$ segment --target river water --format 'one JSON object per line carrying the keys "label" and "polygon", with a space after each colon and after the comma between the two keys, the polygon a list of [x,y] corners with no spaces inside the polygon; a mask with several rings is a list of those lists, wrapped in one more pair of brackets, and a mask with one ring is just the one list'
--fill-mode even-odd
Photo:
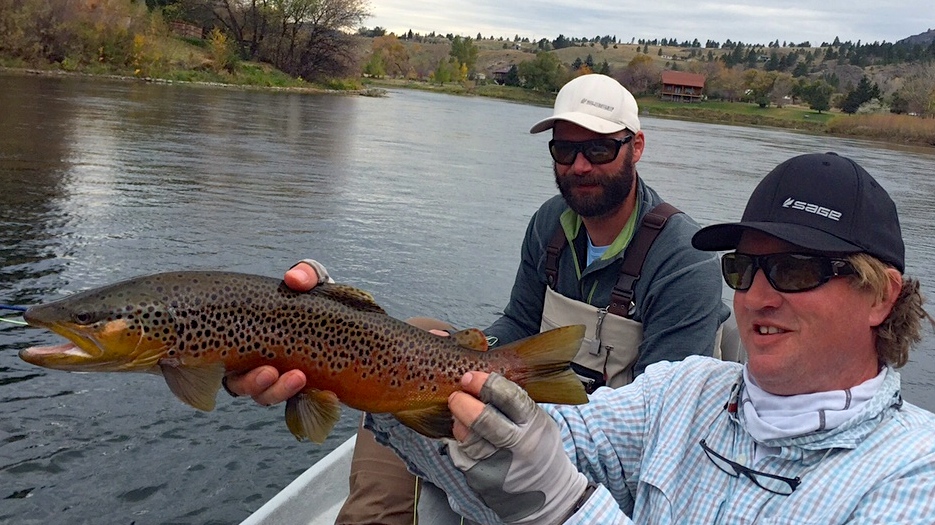
{"label": "river water", "polygon": [[[487,326],[506,303],[519,256],[518,249],[528,219],[541,202],[555,193],[545,135],[528,135],[528,127],[550,110],[493,100],[394,90],[386,98],[310,95],[80,79],[3,75],[0,86],[0,303],[27,305],[140,274],[179,269],[219,269],[277,276],[297,260],[311,255],[326,263],[338,280],[368,290],[392,316],[433,315],[462,326]],[[323,446],[296,442],[284,425],[281,406],[266,408],[220,393],[216,411],[202,414],[173,398],[160,377],[130,374],[74,374],[37,368],[19,360],[16,352],[30,345],[58,343],[60,338],[45,331],[0,323],[0,522],[20,524],[225,524],[239,522],[316,460],[345,440],[354,430],[358,414],[345,408],[338,427]],[[907,271],[935,296],[934,151],[764,129],[683,122],[644,117],[647,149],[639,165],[639,176],[702,224],[739,219],[748,193],[768,170],[792,155],[833,150],[858,160],[888,189],[899,207],[908,250]],[[935,334],[929,332],[903,373],[905,399],[935,410]]]}

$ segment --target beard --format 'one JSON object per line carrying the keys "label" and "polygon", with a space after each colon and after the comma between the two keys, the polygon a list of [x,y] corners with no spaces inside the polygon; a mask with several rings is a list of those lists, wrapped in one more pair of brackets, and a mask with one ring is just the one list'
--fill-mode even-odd
{"label": "beard", "polygon": [[[582,176],[573,174],[559,175],[557,166],[553,165],[556,184],[566,202],[572,210],[582,217],[597,218],[610,215],[623,205],[633,189],[635,174],[632,149],[628,148],[625,155],[623,164],[618,172],[608,175],[594,175]],[[576,190],[581,185],[599,186],[601,191],[584,194]]]}

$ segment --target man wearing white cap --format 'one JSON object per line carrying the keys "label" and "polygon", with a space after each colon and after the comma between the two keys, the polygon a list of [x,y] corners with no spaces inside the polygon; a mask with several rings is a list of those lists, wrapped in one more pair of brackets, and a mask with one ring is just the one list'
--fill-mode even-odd
{"label": "man wearing white cap", "polygon": [[556,184],[561,194],[544,203],[531,219],[521,251],[522,259],[509,303],[502,317],[484,332],[508,342],[548,328],[581,323],[588,327],[585,344],[575,361],[575,368],[590,391],[602,385],[618,387],[630,382],[651,363],[664,360],[675,361],[694,354],[711,355],[717,345],[718,326],[728,318],[729,310],[722,302],[715,255],[695,250],[689,242],[699,225],[669,205],[637,175],[636,166],[647,143],[639,122],[637,104],[630,92],[609,76],[593,74],[581,76],[567,83],[557,95],[552,115],[532,125],[531,133],[553,130],[549,147]]}
{"label": "man wearing white cap", "polygon": [[[690,238],[700,228],[691,218],[669,205],[637,176],[636,166],[646,146],[634,97],[612,77],[594,74],[570,80],[558,93],[552,115],[534,124],[531,133],[553,130],[549,150],[554,161],[554,177],[561,194],[545,202],[531,218],[521,250],[521,261],[509,302],[502,316],[484,331],[494,347],[559,326],[582,324],[587,326],[586,338],[573,365],[589,392],[601,386],[620,387],[633,381],[651,362],[680,360],[691,355],[719,355],[719,326],[729,317],[729,309],[722,302],[716,255],[693,249]],[[359,432],[351,481],[351,495],[338,520],[339,524],[376,523],[412,523],[413,480],[391,452],[375,443],[368,430]],[[259,370],[229,381],[230,388],[266,404],[282,402],[305,386],[295,370],[283,375],[276,383],[258,380],[262,371],[268,380],[277,380],[275,370]],[[311,261],[286,272],[286,282],[295,289],[306,290],[328,277],[321,266]]]}

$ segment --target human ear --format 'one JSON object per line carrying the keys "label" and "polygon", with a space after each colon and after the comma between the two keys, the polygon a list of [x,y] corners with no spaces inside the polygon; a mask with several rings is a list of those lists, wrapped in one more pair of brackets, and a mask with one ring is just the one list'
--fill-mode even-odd
{"label": "human ear", "polygon": [[886,268],[887,283],[884,288],[882,295],[877,297],[871,306],[868,319],[871,327],[876,327],[883,323],[889,315],[901,291],[903,282],[901,273],[894,268]]}

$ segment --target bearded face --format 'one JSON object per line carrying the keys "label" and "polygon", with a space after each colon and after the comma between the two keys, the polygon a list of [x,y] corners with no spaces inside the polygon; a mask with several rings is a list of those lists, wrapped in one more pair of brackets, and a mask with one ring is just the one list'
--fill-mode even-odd
{"label": "bearded face", "polygon": [[553,165],[556,184],[561,194],[572,209],[582,217],[597,218],[609,215],[616,211],[626,200],[632,190],[635,173],[632,147],[627,147],[623,162],[617,173],[607,174],[591,172],[585,175],[578,175],[571,171],[563,175],[559,173],[557,166]]}

